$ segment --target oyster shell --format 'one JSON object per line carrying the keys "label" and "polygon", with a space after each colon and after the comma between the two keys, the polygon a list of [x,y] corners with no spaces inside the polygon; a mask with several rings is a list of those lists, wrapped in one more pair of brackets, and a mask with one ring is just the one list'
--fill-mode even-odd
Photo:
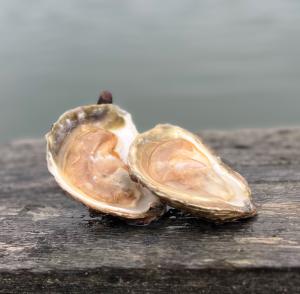
{"label": "oyster shell", "polygon": [[252,216],[256,213],[255,207],[252,202],[250,189],[245,179],[239,174],[227,166],[206,146],[203,143],[199,137],[186,130],[179,127],[166,124],[161,124],[150,130],[137,136],[130,148],[128,160],[132,176],[136,181],[141,183],[172,206],[186,210],[203,218],[217,222],[224,222]]}
{"label": "oyster shell", "polygon": [[112,104],[104,104],[102,105],[91,105],[79,107],[65,112],[53,126],[50,132],[46,135],[47,145],[47,157],[48,169],[60,186],[74,198],[94,210],[124,218],[141,220],[142,222],[147,223],[161,215],[164,211],[164,206],[157,197],[145,188],[131,180],[128,172],[127,159],[129,147],[138,133],[129,113]]}

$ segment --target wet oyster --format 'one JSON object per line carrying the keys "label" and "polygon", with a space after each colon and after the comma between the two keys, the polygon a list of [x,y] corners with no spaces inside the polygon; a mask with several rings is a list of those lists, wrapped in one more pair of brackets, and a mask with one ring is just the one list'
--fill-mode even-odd
{"label": "wet oyster", "polygon": [[132,181],[128,173],[127,158],[129,147],[138,133],[130,115],[116,106],[111,104],[80,106],[63,114],[53,126],[50,132],[46,135],[47,143],[47,158],[48,168],[55,178],[58,184],[74,198],[94,210],[129,219],[138,219],[146,223],[160,216],[164,210],[164,205],[147,189]]}
{"label": "wet oyster", "polygon": [[132,176],[137,182],[140,182],[172,206],[186,210],[203,218],[217,222],[224,222],[252,216],[257,212],[251,200],[251,192],[244,178],[227,166],[207,147],[203,143],[199,137],[181,128],[167,124],[162,124],[144,133],[137,136],[130,148],[128,160]]}

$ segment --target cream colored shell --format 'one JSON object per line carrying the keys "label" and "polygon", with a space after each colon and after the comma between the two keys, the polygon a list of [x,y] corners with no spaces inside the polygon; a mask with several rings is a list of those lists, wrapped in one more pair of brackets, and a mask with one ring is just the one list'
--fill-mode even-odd
{"label": "cream colored shell", "polygon": [[115,149],[124,163],[127,163],[127,158],[130,145],[138,133],[130,114],[117,106],[109,104],[101,105],[89,105],[75,108],[64,113],[52,127],[50,131],[46,136],[47,144],[47,161],[48,169],[62,189],[66,191],[75,199],[90,208],[97,211],[110,214],[124,218],[133,219],[140,219],[147,223],[156,218],[162,214],[164,210],[164,206],[154,194],[144,187],[140,187],[143,193],[136,206],[132,207],[121,207],[110,203],[106,203],[87,196],[76,189],[66,181],[62,174],[57,160],[60,149],[64,141],[68,136],[77,126],[88,122],[91,123],[95,122],[98,126],[115,134],[118,139],[118,143]]}
{"label": "cream colored shell", "polygon": [[[256,214],[256,209],[252,202],[250,189],[245,179],[240,175],[227,166],[203,143],[199,137],[188,131],[179,127],[167,124],[161,124],[148,131],[137,136],[130,148],[128,160],[131,172],[131,176],[137,181],[141,183],[170,205],[193,213],[205,219],[212,220],[216,222],[224,222],[252,216]],[[225,182],[233,193],[229,200],[225,198],[223,199],[210,197],[204,194],[195,196],[187,191],[178,190],[163,184],[150,175],[149,168],[151,161],[151,156],[154,147],[163,142],[174,139],[183,139],[190,143],[206,157],[214,174]]]}

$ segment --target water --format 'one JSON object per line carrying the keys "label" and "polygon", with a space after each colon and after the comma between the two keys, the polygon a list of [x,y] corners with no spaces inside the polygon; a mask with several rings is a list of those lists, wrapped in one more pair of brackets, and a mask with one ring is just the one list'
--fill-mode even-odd
{"label": "water", "polygon": [[195,131],[206,128],[226,129],[231,128],[300,125],[300,1],[257,0],[247,1],[151,0],[117,1],[43,0],[0,0],[0,143],[19,137],[38,137],[43,135],[62,112],[74,106],[95,102],[100,89],[108,89],[113,92],[116,102],[131,112],[140,130],[145,130],[160,122],[171,122]]}

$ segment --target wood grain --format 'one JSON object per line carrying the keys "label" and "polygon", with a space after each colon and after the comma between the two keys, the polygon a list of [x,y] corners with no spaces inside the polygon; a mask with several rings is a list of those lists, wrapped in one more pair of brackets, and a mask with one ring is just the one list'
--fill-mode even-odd
{"label": "wood grain", "polygon": [[146,227],[131,226],[113,217],[90,214],[87,209],[64,195],[46,170],[43,140],[18,140],[0,147],[0,220],[1,224],[0,247],[0,293],[61,293],[100,292],[119,293],[251,293],[300,293],[300,129],[290,129],[243,130],[228,132],[214,131],[202,132],[202,137],[223,159],[247,178],[253,191],[253,196],[258,208],[258,216],[252,219],[221,225],[210,224],[176,210],[171,210],[158,221]]}

